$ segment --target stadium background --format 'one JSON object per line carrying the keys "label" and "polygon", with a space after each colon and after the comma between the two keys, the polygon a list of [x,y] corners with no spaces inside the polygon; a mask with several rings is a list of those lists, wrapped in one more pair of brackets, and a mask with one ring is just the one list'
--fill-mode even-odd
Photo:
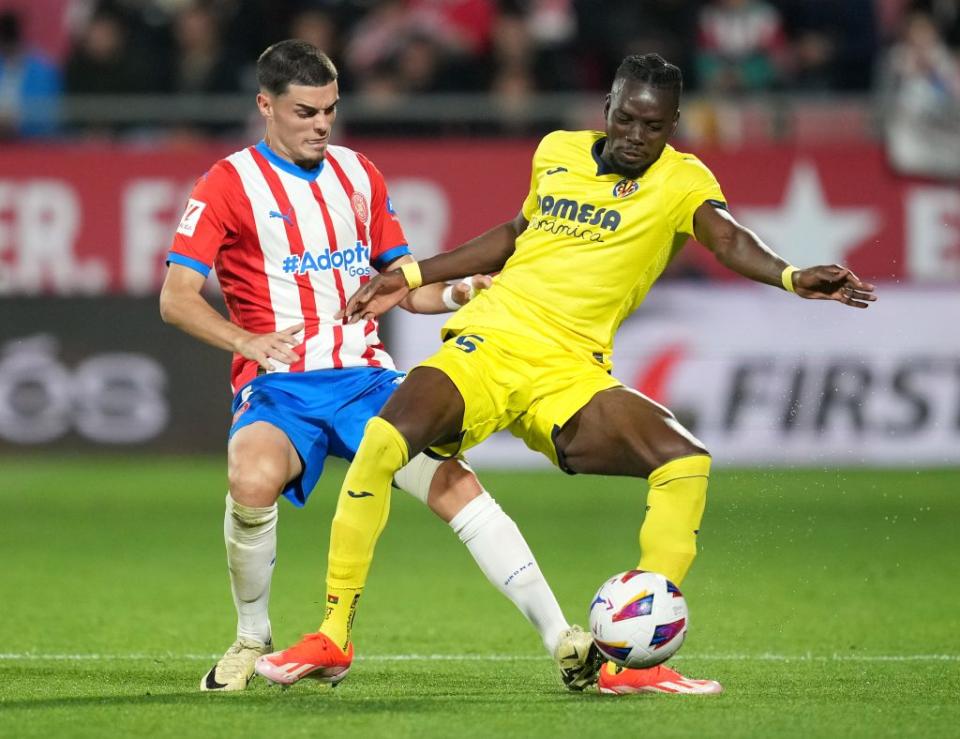
{"label": "stadium background", "polygon": [[[0,699],[13,719],[0,733],[217,732],[237,718],[191,694],[206,657],[227,645],[231,615],[218,535],[229,399],[227,357],[160,323],[156,302],[166,250],[191,184],[213,161],[262,135],[253,103],[253,60],[270,41],[299,35],[330,51],[341,71],[342,101],[334,140],[367,153],[384,173],[412,246],[420,258],[450,247],[515,213],[527,188],[529,158],[539,135],[555,128],[602,127],[602,97],[620,57],[655,50],[682,66],[687,82],[677,146],[697,153],[717,173],[734,213],[797,265],[842,262],[877,285],[882,299],[866,313],[799,301],[725,273],[700,246],[691,243],[621,333],[614,358],[618,377],[672,407],[712,448],[717,464],[700,559],[688,583],[697,631],[683,654],[685,665],[732,683],[728,714],[656,704],[660,731],[814,735],[906,733],[911,725],[944,736],[956,720],[957,658],[956,546],[948,525],[960,508],[960,58],[960,3],[955,0],[404,0],[360,2],[1,0],[0,10],[0,494],[5,509],[0,590],[13,639],[0,657]],[[375,688],[384,702],[357,731],[430,734],[455,710],[473,717],[473,732],[558,733],[651,710],[557,700],[529,629],[475,575],[445,530],[406,499],[398,499],[358,629],[372,661],[338,695],[335,709],[351,716]],[[493,490],[525,530],[573,621],[602,577],[632,564],[643,485],[616,479],[562,478],[509,438],[495,438],[473,455]],[[284,511],[273,613],[281,642],[313,625],[339,468],[334,466],[305,514]],[[388,345],[403,368],[429,353],[437,340],[436,320],[395,314],[387,319]],[[473,673],[494,701],[507,697],[530,711],[494,722]],[[860,687],[832,702],[804,687],[824,677]],[[257,692],[242,719],[251,727],[270,718],[271,699]],[[285,703],[305,731],[314,727],[309,695]],[[405,704],[418,688],[431,698],[418,715]],[[417,654],[445,656],[443,661],[387,660]],[[405,541],[427,542],[433,555],[411,552]],[[427,583],[404,579],[420,571],[438,571]],[[478,657],[461,665],[446,658],[465,652]],[[421,596],[397,607],[412,586]]]}

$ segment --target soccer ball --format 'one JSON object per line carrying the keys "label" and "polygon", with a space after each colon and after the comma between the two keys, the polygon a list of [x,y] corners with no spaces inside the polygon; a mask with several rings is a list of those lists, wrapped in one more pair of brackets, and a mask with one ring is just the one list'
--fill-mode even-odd
{"label": "soccer ball", "polygon": [[631,668],[647,668],[662,663],[678,651],[685,638],[689,621],[687,604],[679,589],[662,574],[640,570],[632,570],[616,575],[605,582],[597,592],[590,606],[589,623],[593,638],[602,655],[621,666]]}

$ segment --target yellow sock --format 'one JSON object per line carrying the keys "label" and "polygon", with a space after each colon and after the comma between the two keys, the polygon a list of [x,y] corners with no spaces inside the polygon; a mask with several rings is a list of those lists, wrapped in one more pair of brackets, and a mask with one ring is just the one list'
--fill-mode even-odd
{"label": "yellow sock", "polygon": [[358,600],[366,581],[376,543],[387,521],[393,475],[408,462],[408,443],[396,428],[380,417],[372,417],[367,424],[362,442],[344,480],[332,525],[328,560],[326,612],[320,630],[343,648],[349,644],[352,625]]}
{"label": "yellow sock", "polygon": [[678,586],[682,582],[696,555],[696,541],[705,505],[711,458],[706,455],[693,455],[673,460],[654,470],[648,478],[649,486],[646,515],[639,534],[641,554],[638,568],[663,574]]}

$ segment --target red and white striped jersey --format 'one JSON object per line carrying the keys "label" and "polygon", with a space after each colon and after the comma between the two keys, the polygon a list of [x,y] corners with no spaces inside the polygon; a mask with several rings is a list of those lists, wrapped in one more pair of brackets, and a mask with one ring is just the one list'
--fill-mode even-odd
{"label": "red and white striped jersey", "polygon": [[[354,291],[369,278],[371,266],[380,271],[397,258],[410,253],[398,219],[391,206],[382,174],[363,155],[341,146],[329,146],[324,160],[317,169],[307,171],[276,155],[263,141],[218,161],[194,186],[167,260],[207,274],[215,266],[231,320],[248,331],[267,334],[303,322],[297,361],[289,366],[276,362],[278,373],[361,366],[394,367],[380,340],[376,320],[347,325],[334,317]],[[258,364],[237,354],[233,359],[231,381],[234,392],[256,376]]]}

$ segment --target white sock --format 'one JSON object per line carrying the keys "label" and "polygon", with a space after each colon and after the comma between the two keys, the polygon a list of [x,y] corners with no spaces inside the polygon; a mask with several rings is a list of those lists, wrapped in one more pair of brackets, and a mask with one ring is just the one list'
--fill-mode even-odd
{"label": "white sock", "polygon": [[267,507],[248,507],[235,502],[228,492],[226,499],[226,509],[224,523],[224,535],[233,597],[238,616],[237,635],[266,643],[271,640],[271,628],[268,613],[270,586],[276,555],[278,507],[276,503]]}
{"label": "white sock", "polygon": [[495,587],[513,602],[538,631],[548,652],[552,655],[561,632],[569,626],[529,547],[515,523],[485,490],[480,496],[472,500],[454,516],[449,525],[467,547],[480,568]]}

